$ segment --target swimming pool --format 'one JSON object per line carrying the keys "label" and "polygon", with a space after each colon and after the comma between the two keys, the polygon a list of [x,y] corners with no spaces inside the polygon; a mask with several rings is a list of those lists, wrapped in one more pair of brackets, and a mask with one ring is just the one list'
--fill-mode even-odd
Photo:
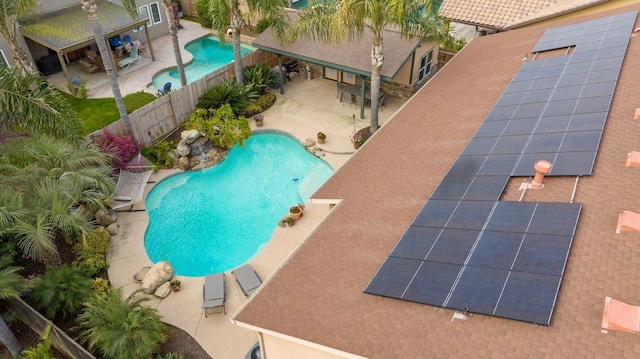
{"label": "swimming pool", "polygon": [[[233,48],[230,42],[221,45],[217,36],[211,35],[207,35],[188,43],[184,48],[193,55],[193,60],[189,63],[185,65],[185,73],[188,83],[195,81],[223,66],[233,61]],[[168,82],[172,83],[172,89],[176,89],[181,87],[178,71],[176,67],[172,67],[158,72],[153,78],[152,85],[157,89],[163,88],[164,84]],[[241,44],[241,55],[244,55],[255,50],[251,45]]]}
{"label": "swimming pool", "polygon": [[304,201],[332,175],[333,169],[324,161],[310,154],[295,140],[285,135],[275,134],[256,134],[246,141],[244,147],[235,146],[222,163],[202,171],[187,172],[172,176],[158,183],[149,194],[146,200],[146,209],[149,216],[149,224],[145,236],[145,247],[151,261],[169,260],[176,274],[186,276],[198,276],[230,270],[249,260],[269,241],[279,220],[286,215],[291,206]]}

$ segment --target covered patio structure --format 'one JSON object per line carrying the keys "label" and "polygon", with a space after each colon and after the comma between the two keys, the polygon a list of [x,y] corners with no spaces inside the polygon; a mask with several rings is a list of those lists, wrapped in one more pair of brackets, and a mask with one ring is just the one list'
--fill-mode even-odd
{"label": "covered patio structure", "polygon": [[[314,76],[320,76],[337,81],[339,85],[343,83],[359,87],[358,95],[360,110],[360,119],[364,118],[367,86],[367,79],[371,79],[372,68],[370,55],[373,42],[373,33],[366,28],[362,37],[353,41],[345,41],[341,43],[324,43],[319,40],[300,38],[293,43],[278,41],[271,30],[265,31],[255,38],[252,46],[264,51],[277,54],[279,67],[283,67],[283,57],[302,61],[300,72],[307,70],[304,65],[309,66]],[[425,51],[421,46],[421,39],[403,39],[399,32],[386,29],[384,33],[384,62],[380,73],[381,89],[385,85],[397,85],[394,92],[413,91],[418,82],[414,75],[414,68],[419,62],[421,53]],[[284,95],[284,86],[280,86],[280,92]],[[297,12],[291,11],[290,16],[295,17]]]}
{"label": "covered patio structure", "polygon": [[[86,14],[79,3],[78,4],[26,20],[21,21],[21,32],[24,38],[29,40],[48,49],[50,53],[55,53],[66,78],[70,88],[74,88],[67,64],[70,60],[68,54],[84,49],[96,42],[91,25]],[[147,27],[148,17],[133,19],[124,7],[102,0],[96,0],[98,17],[103,30],[105,40],[109,46],[109,38],[134,29],[144,30],[148,47],[152,60],[155,61],[155,57]],[[110,50],[109,55],[116,75],[118,75],[118,69],[117,62]],[[34,53],[33,48],[30,53]]]}

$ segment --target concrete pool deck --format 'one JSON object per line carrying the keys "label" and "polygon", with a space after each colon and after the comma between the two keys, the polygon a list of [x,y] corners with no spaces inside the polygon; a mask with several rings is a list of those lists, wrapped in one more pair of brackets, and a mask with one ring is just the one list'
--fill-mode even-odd
{"label": "concrete pool deck", "polygon": [[[365,120],[353,120],[353,113],[358,114],[359,110],[348,103],[342,103],[337,99],[335,82],[323,79],[305,80],[303,76],[294,75],[285,88],[286,92],[284,96],[276,92],[277,100],[273,107],[264,112],[264,126],[258,129],[284,131],[303,142],[307,138],[315,138],[318,130],[327,134],[326,143],[318,146],[326,150],[323,159],[337,170],[350,158],[354,150],[349,138],[355,128],[360,129],[369,125],[369,111]],[[242,358],[257,340],[255,332],[234,325],[229,320],[246,300],[229,270],[225,276],[227,314],[211,314],[206,318],[201,308],[203,277],[177,277],[182,281],[181,292],[173,293],[163,300],[151,296],[148,305],[157,309],[165,322],[180,328],[195,338],[212,358]],[[147,212],[118,212],[120,233],[112,238],[112,246],[107,258],[110,264],[109,277],[113,287],[120,287],[127,296],[141,286],[133,281],[132,275],[144,267],[152,264],[144,249],[144,236],[148,223]],[[274,222],[274,232],[270,240],[258,254],[248,261],[264,282],[277,270],[307,237],[323,220],[329,211],[329,204],[313,204],[306,202],[305,216],[292,227],[280,228]],[[403,100],[388,97],[386,106],[379,114],[379,121],[382,125],[402,106]],[[154,173],[149,181],[158,181],[180,171],[172,168]],[[144,203],[136,205],[133,209],[144,209]],[[152,188],[154,184],[148,184],[145,196]],[[252,129],[256,130],[255,123],[251,121]]]}

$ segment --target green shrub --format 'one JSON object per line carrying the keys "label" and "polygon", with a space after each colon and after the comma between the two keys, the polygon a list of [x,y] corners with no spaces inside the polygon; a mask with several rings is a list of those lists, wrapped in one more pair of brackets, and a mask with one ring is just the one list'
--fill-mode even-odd
{"label": "green shrub", "polygon": [[246,107],[243,115],[246,117],[250,117],[262,112],[263,112],[263,110],[261,106],[255,102],[251,102],[251,103],[246,106],[248,107]]}
{"label": "green shrub", "polygon": [[263,32],[273,24],[275,22],[271,19],[267,18],[263,18],[259,20],[258,20],[253,29],[254,32],[259,34]]}
{"label": "green shrub", "polygon": [[58,268],[49,268],[42,277],[38,277],[32,281],[33,290],[31,297],[36,307],[42,311],[50,319],[61,313],[63,317],[75,315],[78,312],[89,297],[91,290],[91,280],[84,273],[82,269],[76,266],[65,265]]}
{"label": "green shrub", "polygon": [[216,109],[225,104],[229,104],[235,114],[242,114],[250,101],[258,97],[256,91],[250,86],[238,86],[233,80],[227,80],[221,84],[214,86],[209,89],[200,97],[196,106],[197,108],[208,109]]}
{"label": "green shrub", "polygon": [[45,329],[38,344],[35,346],[29,346],[23,350],[18,358],[21,359],[55,359],[51,351],[51,342],[50,333],[52,326],[51,320],[45,328]]}
{"label": "green shrub", "polygon": [[275,103],[276,99],[276,98],[275,94],[271,93],[266,93],[261,96],[255,101],[263,110],[263,111],[269,108]]}
{"label": "green shrub", "polygon": [[106,254],[110,248],[110,241],[109,234],[103,230],[91,230],[88,234],[83,242],[77,244],[74,248],[77,258],[75,262],[84,272],[87,276],[93,276],[104,270],[107,270],[109,266],[106,258]]}
{"label": "green shrub", "polygon": [[143,156],[151,161],[157,165],[155,166],[166,167],[172,167],[175,160],[173,154],[173,142],[169,141],[161,141],[151,146],[147,146],[142,148],[141,152]]}
{"label": "green shrub", "polygon": [[210,14],[209,13],[210,4],[210,0],[197,0],[195,6],[196,6],[196,10],[200,19],[200,22],[203,27],[210,28],[212,27],[212,19]]}
{"label": "green shrub", "polygon": [[7,238],[0,238],[0,258],[8,258],[12,260],[16,258],[17,257],[19,252],[18,253],[17,243],[13,241],[9,240],[8,236]]}
{"label": "green shrub", "polygon": [[111,285],[108,280],[101,278],[95,278],[93,281],[93,296],[99,296],[103,297],[107,295],[112,289]]}
{"label": "green shrub", "polygon": [[217,146],[225,149],[229,149],[237,143],[243,146],[245,140],[251,136],[251,130],[247,119],[243,116],[236,118],[230,105],[226,104],[217,109],[197,109],[191,115],[189,120],[185,124],[185,129],[196,129],[206,134],[213,143]]}
{"label": "green shrub", "polygon": [[270,70],[269,66],[266,64],[261,64],[243,68],[243,77],[245,86],[251,86],[259,95],[264,94],[271,84],[278,81],[278,75]]}
{"label": "green shrub", "polygon": [[137,92],[126,95],[123,99],[127,113],[131,113],[136,110],[154,101],[157,97],[150,93],[149,93],[142,90]]}

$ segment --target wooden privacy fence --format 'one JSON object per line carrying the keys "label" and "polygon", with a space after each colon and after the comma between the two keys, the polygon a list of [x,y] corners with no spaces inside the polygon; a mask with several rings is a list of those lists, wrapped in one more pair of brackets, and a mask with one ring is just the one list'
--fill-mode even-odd
{"label": "wooden privacy fence", "polygon": [[[182,88],[172,91],[168,94],[161,97],[129,114],[132,130],[132,138],[138,143],[145,146],[153,144],[157,140],[162,138],[188,120],[191,113],[195,110],[198,99],[212,86],[219,84],[228,79],[235,73],[233,62]],[[270,66],[277,64],[277,55],[257,50],[245,55],[242,59],[243,67],[266,63]],[[100,137],[105,129],[115,135],[123,136],[127,134],[121,119],[107,126],[88,135],[89,140]]]}
{"label": "wooden privacy fence", "polygon": [[[50,321],[19,298],[10,298],[5,301],[7,305],[7,309],[20,320],[41,336]],[[97,359],[93,355],[80,345],[54,324],[52,324],[50,335],[52,345],[70,358],[79,359]]]}

